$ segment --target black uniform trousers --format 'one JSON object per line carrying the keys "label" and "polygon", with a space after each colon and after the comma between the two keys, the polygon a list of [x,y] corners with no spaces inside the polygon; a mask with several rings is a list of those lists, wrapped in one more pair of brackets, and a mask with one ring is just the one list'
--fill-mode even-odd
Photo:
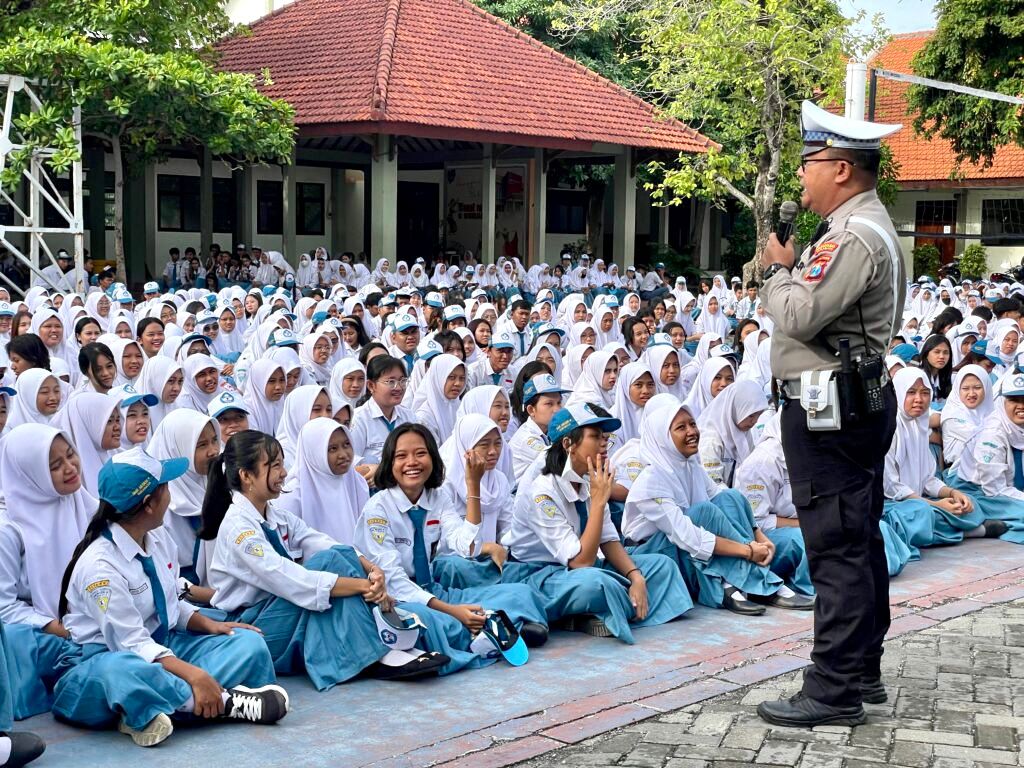
{"label": "black uniform trousers", "polygon": [[860,679],[879,676],[883,640],[890,624],[888,568],[879,524],[883,511],[883,464],[896,428],[896,397],[891,383],[885,387],[886,411],[844,425],[837,431],[809,431],[805,412],[798,400],[786,400],[782,413],[782,442],[792,486],[792,494],[806,546],[811,577],[817,592],[814,615],[815,636],[811,660],[814,665],[805,672],[803,694],[831,705],[860,705]]}

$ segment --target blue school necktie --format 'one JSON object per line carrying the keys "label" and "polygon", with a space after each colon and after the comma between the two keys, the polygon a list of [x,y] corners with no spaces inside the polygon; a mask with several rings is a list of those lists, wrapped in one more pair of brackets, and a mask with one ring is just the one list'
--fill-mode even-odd
{"label": "blue school necktie", "polygon": [[1022,451],[1017,449],[1011,449],[1013,454],[1014,462],[1014,487],[1018,490],[1024,490],[1024,460],[1022,460]]}
{"label": "blue school necktie", "polygon": [[499,385],[501,380],[501,373],[493,373],[491,376],[493,385]]}
{"label": "blue school necktie", "polygon": [[166,641],[169,630],[169,622],[165,595],[152,557],[144,556],[140,553],[135,556],[142,565],[144,571],[149,580],[153,596],[154,606],[159,619],[160,625],[152,634],[153,641],[162,644]]}
{"label": "blue school necktie", "polygon": [[433,581],[425,542],[424,523],[427,511],[415,505],[406,512],[414,526],[413,561],[416,583],[422,587],[431,585]]}
{"label": "blue school necktie", "polygon": [[518,335],[520,344],[520,355],[525,355],[525,332],[520,331],[517,335]]}
{"label": "blue school necktie", "polygon": [[581,537],[585,529],[588,521],[589,515],[586,503],[580,499],[575,502],[575,508],[579,517],[580,523],[580,529],[579,533]]}
{"label": "blue school necktie", "polygon": [[293,560],[284,546],[276,530],[264,523],[261,523],[261,527],[268,541],[276,553],[287,560]]}
{"label": "blue school necktie", "polygon": [[396,426],[394,422],[390,421],[383,415],[378,417],[386,426],[389,434],[394,430]]}
{"label": "blue school necktie", "polygon": [[[159,621],[159,627],[150,635],[156,643],[162,644],[166,641],[169,630],[169,622],[165,595],[153,559],[139,553],[134,557],[140,562],[149,581],[153,597],[154,605]],[[104,538],[113,543],[111,531],[107,527],[101,534]]]}
{"label": "blue school necktie", "polygon": [[412,353],[404,355],[404,358],[408,375],[412,375],[415,360]]}

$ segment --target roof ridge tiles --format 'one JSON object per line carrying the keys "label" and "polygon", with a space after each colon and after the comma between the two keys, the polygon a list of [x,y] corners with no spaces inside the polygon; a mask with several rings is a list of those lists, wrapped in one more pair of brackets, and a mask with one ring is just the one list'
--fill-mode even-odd
{"label": "roof ridge tiles", "polygon": [[562,60],[592,79],[615,89],[644,108],[652,116],[664,121],[672,123],[692,137],[698,137],[704,140],[703,146],[721,147],[718,143],[703,135],[682,121],[669,115],[651,103],[645,101],[628,89],[605,77],[552,47],[547,45],[475,4],[472,0],[456,0],[497,26],[511,32],[532,46],[554,58]]}
{"label": "roof ridge tiles", "polygon": [[375,79],[371,102],[371,111],[370,116],[372,120],[384,120],[386,116],[388,91],[396,44],[401,0],[388,0],[382,37],[375,74]]}

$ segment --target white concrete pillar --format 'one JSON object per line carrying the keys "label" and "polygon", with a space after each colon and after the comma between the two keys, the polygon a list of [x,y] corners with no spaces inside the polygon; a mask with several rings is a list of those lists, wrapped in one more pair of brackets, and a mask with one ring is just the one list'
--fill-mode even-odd
{"label": "white concrete pillar", "polygon": [[481,250],[478,261],[483,264],[495,263],[496,214],[496,169],[494,159],[494,144],[484,144],[481,165],[481,202],[482,206],[481,233]]}
{"label": "white concrete pillar", "polygon": [[616,157],[614,183],[614,229],[612,258],[622,268],[634,262],[636,226],[636,178],[633,157],[633,149],[623,147],[623,153]]}
{"label": "white concrete pillar", "polygon": [[531,178],[531,200],[532,214],[531,219],[530,264],[543,264],[546,260],[546,206],[548,175],[544,149],[539,148],[534,151],[533,171]]}
{"label": "white concrete pillar", "polygon": [[367,203],[371,206],[370,215],[371,221],[370,256],[372,264],[381,258],[387,258],[394,268],[397,250],[398,164],[397,148],[390,135],[377,135],[372,155],[370,193]]}

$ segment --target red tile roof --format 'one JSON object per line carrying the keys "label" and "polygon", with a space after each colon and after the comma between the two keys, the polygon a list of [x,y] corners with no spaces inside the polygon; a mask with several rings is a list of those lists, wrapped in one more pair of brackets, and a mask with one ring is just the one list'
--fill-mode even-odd
{"label": "red tile roof", "polygon": [[590,149],[597,143],[700,153],[716,144],[679,121],[661,116],[652,105],[487,13],[468,0],[299,0],[251,24],[251,35],[233,37],[219,44],[221,70],[255,73],[268,68],[273,84],[260,87],[267,95],[287,100],[295,109],[300,135],[321,136],[372,132],[565,149]]}
{"label": "red tile roof", "polygon": [[[876,98],[875,120],[879,122],[903,123],[905,128],[887,139],[900,166],[900,183],[916,185],[934,182],[942,186],[1004,184],[1013,179],[1024,180],[1024,149],[1010,145],[997,150],[992,167],[983,170],[978,166],[965,164],[960,168],[963,178],[952,182],[949,178],[955,167],[954,153],[948,142],[939,138],[929,140],[915,134],[912,128],[913,116],[908,114],[906,98],[907,84],[879,77]],[[870,61],[869,66],[913,75],[912,59],[932,35],[932,30],[894,36]]]}

